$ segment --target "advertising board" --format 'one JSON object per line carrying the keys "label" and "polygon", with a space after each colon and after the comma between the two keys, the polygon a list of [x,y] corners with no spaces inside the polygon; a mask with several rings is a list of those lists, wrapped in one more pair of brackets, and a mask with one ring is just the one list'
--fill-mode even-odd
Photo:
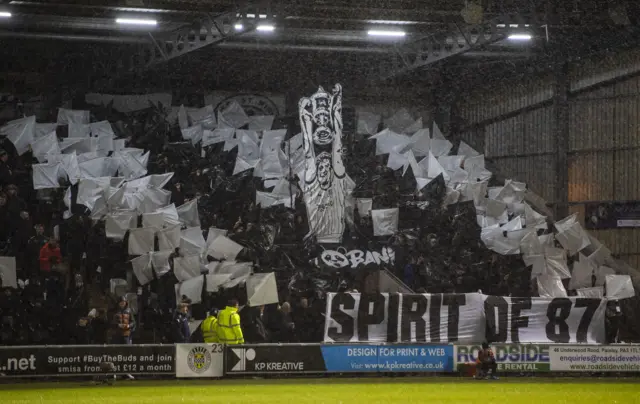
{"label": "advertising board", "polygon": [[87,376],[104,374],[101,363],[109,362],[114,365],[116,374],[175,374],[175,345],[106,345],[104,346],[27,346],[3,347],[0,351],[0,373],[10,377],[15,376],[25,377],[34,376]]}
{"label": "advertising board", "polygon": [[636,372],[640,371],[640,345],[619,345],[597,346],[571,345],[563,345],[561,346],[552,346],[550,350],[550,359],[551,371],[578,372]]}
{"label": "advertising board", "polygon": [[[550,370],[549,359],[549,345],[525,344],[497,344],[491,346],[498,366],[497,370],[500,372],[547,372]],[[475,345],[459,345],[455,346],[455,360],[457,365],[474,363],[476,362],[478,353],[481,349],[481,344]]]}
{"label": "advertising board", "polygon": [[453,370],[453,346],[441,345],[340,345],[260,345],[228,347],[227,352],[226,370],[228,374],[299,373],[356,372],[360,373],[391,372],[449,372]]}
{"label": "advertising board", "polygon": [[181,378],[223,377],[224,345],[220,344],[176,344],[176,377]]}

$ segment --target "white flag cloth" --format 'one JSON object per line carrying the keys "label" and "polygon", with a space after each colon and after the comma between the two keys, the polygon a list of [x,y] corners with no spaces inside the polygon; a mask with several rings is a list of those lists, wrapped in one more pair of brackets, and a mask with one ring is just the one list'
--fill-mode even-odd
{"label": "white flag cloth", "polygon": [[606,277],[610,275],[616,275],[615,270],[607,266],[603,265],[602,265],[597,268],[596,273],[596,279],[595,286],[605,286],[606,282]]}
{"label": "white flag cloth", "polygon": [[143,213],[142,216],[142,227],[146,228],[150,228],[152,227],[158,229],[162,229],[164,224],[164,217],[162,213]]}
{"label": "white flag cloth", "polygon": [[193,145],[197,144],[203,137],[203,132],[204,130],[201,124],[187,128],[181,129],[183,139],[187,140],[191,140],[192,144]]}
{"label": "white flag cloth", "polygon": [[214,293],[218,292],[219,288],[224,287],[225,284],[231,280],[231,274],[206,274],[206,291]]}
{"label": "white flag cloth", "polygon": [[228,230],[220,229],[214,227],[210,227],[208,230],[207,237],[207,248],[216,237],[221,236],[227,236],[228,232]]}
{"label": "white flag cloth", "polygon": [[566,279],[571,278],[571,274],[568,268],[567,263],[566,253],[562,248],[545,247],[545,254],[547,273],[549,275],[557,276],[562,279]]}
{"label": "white flag cloth", "polygon": [[578,297],[587,298],[598,299],[602,299],[604,296],[604,288],[600,286],[601,287],[593,287],[577,289],[576,292]]}
{"label": "white flag cloth", "polygon": [[200,265],[200,255],[190,255],[192,256],[178,257],[174,258],[174,273],[177,279],[182,282],[195,277],[199,276],[201,272]]}
{"label": "white flag cloth", "polygon": [[540,297],[552,298],[567,297],[567,293],[565,288],[560,277],[552,275],[542,275],[537,277],[538,292]]}
{"label": "white flag cloth", "polygon": [[181,253],[189,255],[194,254],[201,254],[205,250],[206,244],[202,231],[200,227],[191,227],[181,231],[180,245],[180,249]]}
{"label": "white flag cloth", "polygon": [[58,125],[68,125],[69,123],[88,124],[90,119],[90,115],[89,111],[83,110],[72,110],[63,108],[59,108],[58,111],[57,121]]}
{"label": "white flag cloth", "polygon": [[10,257],[2,256],[0,259],[0,282],[3,287],[17,288],[16,263],[15,257]]}
{"label": "white flag cloth", "polygon": [[107,206],[111,209],[126,208],[124,201],[125,191],[124,187],[117,188],[117,187],[110,186],[105,193],[107,200]]}
{"label": "white flag cloth", "polygon": [[274,206],[280,205],[284,205],[289,208],[292,208],[292,202],[295,203],[295,201],[290,196],[284,195],[279,195],[271,193],[256,191],[256,205],[264,209]]}
{"label": "white flag cloth", "polygon": [[44,164],[32,164],[32,170],[33,188],[36,190],[41,189],[60,188],[59,180],[62,168],[60,163],[48,163]]}
{"label": "white flag cloth", "polygon": [[463,156],[464,158],[477,156],[481,153],[478,152],[469,145],[463,141],[461,141],[458,148],[458,153],[456,154]]}
{"label": "white flag cloth", "polygon": [[410,140],[410,144],[409,145],[415,156],[427,156],[430,150],[430,146],[431,142],[429,129],[421,129],[414,133]]}
{"label": "white flag cloth", "polygon": [[185,282],[180,283],[179,292],[180,296],[185,296],[191,300],[192,304],[196,304],[201,302],[202,291],[204,286],[204,276],[199,276],[183,281]]}
{"label": "white flag cloth", "polygon": [[147,169],[140,162],[140,161],[130,154],[125,152],[118,152],[114,154],[114,158],[118,161],[119,165],[118,170],[121,176],[124,176],[125,178],[130,180],[142,177],[147,174]]}
{"label": "white flag cloth", "polygon": [[50,133],[56,131],[57,125],[57,123],[35,123],[35,125],[34,140],[39,138],[45,136]]}
{"label": "white flag cloth", "polygon": [[[170,180],[174,174],[173,172],[162,174],[155,174],[146,176],[136,179],[127,181],[126,187],[131,190],[141,190],[149,188],[163,188]],[[137,160],[142,160],[143,154],[132,153]]]}
{"label": "white flag cloth", "polygon": [[39,162],[46,162],[46,157],[49,153],[54,155],[62,153],[55,133],[55,132],[51,132],[51,133],[33,142],[31,146],[32,146],[33,155],[37,158]]}
{"label": "white flag cloth", "polygon": [[50,163],[54,163],[58,162],[62,164],[61,168],[68,178],[70,183],[74,185],[78,182],[81,177],[80,170],[76,154],[75,151],[70,154],[47,155],[47,161]]}
{"label": "white flag cloth", "polygon": [[89,160],[78,164],[80,170],[80,174],[81,178],[87,178],[110,177],[115,176],[118,168],[117,162],[110,158],[106,157],[101,157],[95,159]]}
{"label": "white flag cloth", "polygon": [[176,225],[180,225],[181,223],[178,212],[174,204],[172,204],[155,210],[156,213],[161,213],[164,218],[164,227],[167,227]]}
{"label": "white flag cloth", "polygon": [[68,138],[89,138],[91,134],[91,128],[90,124],[87,124],[70,122],[68,126]]}
{"label": "white flag cloth", "polygon": [[90,123],[91,135],[95,137],[108,136],[112,138],[116,136],[111,125],[108,121],[105,120],[100,122]]}
{"label": "white flag cloth", "polygon": [[408,136],[396,133],[389,129],[384,129],[384,130],[370,137],[369,140],[376,140],[376,155],[380,155],[387,154],[394,150],[400,152],[405,146],[409,144],[411,140]]}
{"label": "white flag cloth", "polygon": [[106,215],[105,222],[105,229],[106,237],[112,239],[122,240],[129,229],[135,229],[137,224],[137,216],[133,213],[123,212],[121,213],[114,213]]}
{"label": "white flag cloth", "polygon": [[202,108],[187,108],[187,114],[190,119],[193,126],[200,125],[205,129],[214,129],[217,123],[214,109],[212,105],[208,105]]}
{"label": "white flag cloth", "polygon": [[70,153],[74,151],[78,154],[78,159],[79,163],[82,162],[99,157],[96,151],[97,149],[97,138],[64,138],[60,143],[60,149],[65,153]]}
{"label": "white flag cloth", "polygon": [[87,207],[89,210],[93,210],[96,200],[102,196],[110,186],[110,178],[106,177],[101,178],[82,179],[79,181],[78,192],[76,202]]}
{"label": "white flag cloth", "polygon": [[606,275],[606,283],[605,281],[607,299],[612,300],[616,300],[620,299],[631,298],[635,296],[635,292],[630,275]]}
{"label": "white flag cloth", "polygon": [[[8,140],[13,143],[19,155],[21,155],[28,151],[30,144],[34,141],[35,137],[36,120],[35,116],[28,117],[10,121],[0,128],[0,135],[6,136]],[[55,131],[55,127],[48,132]]]}
{"label": "white flag cloth", "polygon": [[129,233],[129,237],[128,250],[129,255],[141,255],[154,250],[154,245],[156,229],[150,228],[136,228],[134,229],[130,229]]}
{"label": "white flag cloth", "polygon": [[147,253],[142,255],[131,260],[133,271],[137,278],[139,283],[144,286],[153,280],[153,275],[151,263],[151,257],[149,253]]}
{"label": "white flag cloth", "polygon": [[232,279],[247,277],[251,275],[253,266],[252,263],[246,262],[225,261],[220,263],[217,268],[215,272],[217,274],[230,274]]}
{"label": "white flag cloth", "polygon": [[579,256],[579,260],[573,263],[573,269],[571,275],[571,279],[569,285],[570,289],[574,290],[591,287],[593,282],[592,277],[594,273],[594,269],[593,265],[584,255],[580,254]]}
{"label": "white flag cloth", "polygon": [[271,273],[252,274],[246,281],[247,298],[249,306],[254,307],[270,304],[277,303],[279,302],[275,273],[271,272]]}
{"label": "white flag cloth", "polygon": [[531,228],[534,227],[537,229],[546,229],[546,217],[540,214],[533,209],[529,204],[525,202],[524,207],[526,222],[527,227]]}
{"label": "white flag cloth", "polygon": [[373,199],[371,198],[356,198],[356,205],[358,209],[359,215],[362,217],[367,216],[371,216],[372,205]]}
{"label": "white flag cloth", "polygon": [[392,150],[389,154],[387,162],[387,167],[391,168],[394,171],[404,167],[405,171],[408,164],[408,153],[404,153],[402,154]]}
{"label": "white flag cloth", "polygon": [[590,241],[587,234],[579,223],[575,222],[567,229],[559,232],[556,234],[556,238],[564,248],[568,251],[571,256],[582,250],[590,245]]}
{"label": "white flag cloth", "polygon": [[238,142],[238,152],[237,157],[246,160],[254,160],[259,159],[260,155],[260,141],[258,135],[256,131],[242,130],[237,130],[236,135]]}
{"label": "white flag cloth", "polygon": [[413,134],[419,130],[423,128],[423,120],[421,117],[416,120],[410,125],[404,129],[403,128],[402,133],[409,134]]}
{"label": "white flag cloth", "polygon": [[206,240],[206,250],[208,251],[213,241],[219,236],[227,236],[228,232],[228,230],[219,229],[217,228],[212,227],[208,229]]}
{"label": "white flag cloth", "polygon": [[223,259],[229,261],[233,261],[244,247],[225,236],[220,235],[213,240],[208,247],[207,254],[217,259]]}
{"label": "white flag cloth", "polygon": [[356,114],[357,116],[357,124],[356,133],[360,135],[372,135],[377,133],[378,127],[381,121],[381,115],[377,114],[364,110],[357,110]]}
{"label": "white flag cloth", "polygon": [[180,220],[185,226],[189,227],[193,227],[200,226],[200,220],[198,210],[198,200],[195,198],[180,206],[176,209]]}
{"label": "white flag cloth", "polygon": [[256,167],[259,164],[260,160],[254,160],[248,161],[242,158],[237,157],[232,176],[237,174]]}
{"label": "white flag cloth", "polygon": [[408,127],[414,123],[415,121],[409,112],[406,108],[402,108],[397,111],[391,117],[384,119],[384,126],[395,132],[400,133],[404,131]]}
{"label": "white flag cloth", "polygon": [[206,130],[203,132],[202,145],[204,147],[214,144],[224,142],[233,138],[235,132],[235,128],[218,128],[214,130]]}
{"label": "white flag cloth", "polygon": [[181,234],[179,225],[174,225],[174,226],[158,231],[159,250],[170,250],[172,251],[179,247],[180,245]]}
{"label": "white flag cloth", "polygon": [[392,209],[387,209],[371,210],[371,214],[373,223],[373,230],[374,236],[384,236],[391,235],[395,234],[398,230],[399,210],[397,207]]}
{"label": "white flag cloth", "polygon": [[141,213],[149,213],[156,212],[163,207],[167,205],[170,200],[171,194],[170,192],[165,190],[154,188],[147,188],[138,192],[142,196],[142,200],[137,210]]}
{"label": "white flag cloth", "polygon": [[451,142],[444,138],[437,124],[434,121],[433,125],[432,138],[430,144],[430,149],[433,155],[437,157],[441,156],[448,155],[453,146]]}
{"label": "white flag cloth", "polygon": [[173,250],[168,250],[164,251],[150,252],[151,262],[157,278],[161,277],[170,271],[169,257],[173,252]]}
{"label": "white flag cloth", "polygon": [[274,119],[273,115],[262,115],[258,116],[249,116],[249,124],[248,128],[251,130],[266,131],[271,130],[273,123]]}
{"label": "white flag cloth", "polygon": [[115,149],[114,140],[110,135],[102,135],[97,138],[97,148],[96,153],[101,157],[105,157],[109,155],[109,153]]}
{"label": "white flag cloth", "polygon": [[218,112],[218,127],[239,128],[249,123],[249,118],[239,103],[233,100],[224,110]]}

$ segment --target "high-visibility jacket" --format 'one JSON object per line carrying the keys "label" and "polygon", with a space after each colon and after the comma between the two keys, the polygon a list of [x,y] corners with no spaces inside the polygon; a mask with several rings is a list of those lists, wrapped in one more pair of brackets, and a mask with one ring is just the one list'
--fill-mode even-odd
{"label": "high-visibility jacket", "polygon": [[205,343],[219,343],[217,325],[218,319],[214,316],[209,316],[202,322],[201,327],[203,338]]}
{"label": "high-visibility jacket", "polygon": [[217,320],[218,339],[220,343],[232,345],[233,344],[244,344],[244,339],[240,323],[240,317],[237,312],[237,308],[227,306],[225,309],[219,312]]}

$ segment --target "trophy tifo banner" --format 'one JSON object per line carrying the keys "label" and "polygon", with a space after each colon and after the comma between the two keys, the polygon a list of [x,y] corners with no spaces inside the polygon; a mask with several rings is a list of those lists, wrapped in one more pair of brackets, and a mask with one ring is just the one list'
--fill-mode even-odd
{"label": "trophy tifo banner", "polygon": [[309,223],[310,236],[314,236],[319,243],[340,243],[345,227],[345,211],[348,179],[342,159],[342,87],[337,83],[330,94],[321,87],[310,98],[302,98],[299,103],[299,114],[303,138],[303,148],[305,160],[302,173],[298,173],[300,180]]}

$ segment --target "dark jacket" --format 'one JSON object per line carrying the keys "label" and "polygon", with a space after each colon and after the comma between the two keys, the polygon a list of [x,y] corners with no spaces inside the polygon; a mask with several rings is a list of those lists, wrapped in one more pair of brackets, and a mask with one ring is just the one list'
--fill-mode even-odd
{"label": "dark jacket", "polygon": [[173,331],[173,335],[174,343],[185,343],[189,342],[190,338],[190,334],[189,323],[188,315],[177,310],[174,315],[172,325]]}
{"label": "dark jacket", "polygon": [[12,171],[8,165],[4,162],[0,160],[0,186],[5,186],[9,184],[13,183],[13,175]]}
{"label": "dark jacket", "polygon": [[[123,309],[118,308],[112,318],[112,327],[114,328],[116,335],[124,337],[129,337],[135,329],[135,318],[131,309],[127,306]],[[124,325],[121,329],[120,324]]]}

